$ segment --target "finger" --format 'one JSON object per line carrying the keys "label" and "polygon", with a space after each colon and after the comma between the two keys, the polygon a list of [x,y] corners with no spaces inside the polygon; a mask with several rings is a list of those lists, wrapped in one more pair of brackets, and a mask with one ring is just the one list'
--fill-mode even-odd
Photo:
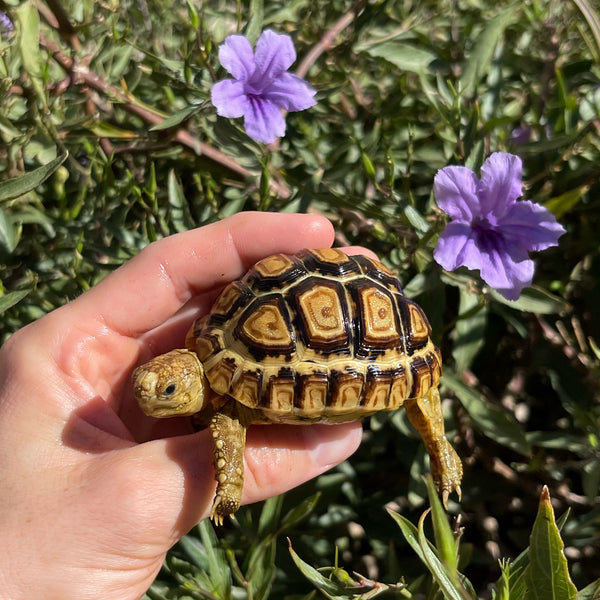
{"label": "finger", "polygon": [[335,425],[327,424],[317,424],[309,426],[290,425],[277,427],[271,426],[254,426],[249,429],[245,458],[246,467],[242,503],[252,503],[282,493],[305,482],[330,469],[350,456],[358,447],[362,438],[362,426],[359,420]]}
{"label": "finger", "polygon": [[305,247],[329,247],[333,240],[333,228],[329,221],[317,215],[258,213],[241,213],[208,226],[169,237],[149,245],[135,257],[73,303],[72,308],[78,312],[74,318],[84,321],[91,318],[101,321],[111,329],[134,338],[159,325],[176,312],[192,297],[223,285],[243,275],[249,266],[265,256],[278,252],[293,253]]}
{"label": "finger", "polygon": [[[151,524],[155,537],[158,532],[156,528],[159,523],[167,540],[167,547],[202,519],[209,515],[216,486],[212,464],[212,439],[206,431],[196,434],[148,442],[122,452],[117,466],[112,459],[110,466],[113,481],[116,473],[122,472],[123,478],[135,480],[135,486],[121,482],[122,490],[128,490],[129,513],[138,515],[142,524]],[[360,421],[336,425],[280,426],[257,426],[249,428],[245,456],[245,475],[242,503],[251,503],[282,493],[318,475],[349,457],[359,445],[362,434]],[[131,468],[132,464],[137,465],[135,474]]]}

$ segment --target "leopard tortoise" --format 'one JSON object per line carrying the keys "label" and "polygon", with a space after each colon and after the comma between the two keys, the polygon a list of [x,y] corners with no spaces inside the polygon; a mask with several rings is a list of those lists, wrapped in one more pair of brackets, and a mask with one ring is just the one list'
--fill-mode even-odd
{"label": "leopard tortoise", "polygon": [[226,286],[209,313],[195,321],[186,338],[186,349],[175,349],[137,368],[133,374],[135,393],[143,412],[154,417],[191,416],[210,427],[214,441],[214,465],[217,484],[211,517],[219,524],[239,508],[243,483],[243,456],[247,427],[254,423],[308,424],[318,422],[336,423],[359,419],[377,412],[405,408],[409,419],[422,438],[429,455],[432,475],[445,503],[452,490],[460,493],[462,467],[459,457],[446,439],[438,389],[441,372],[441,354],[430,338],[431,327],[421,308],[403,294],[398,278],[381,263],[365,256],[348,256],[338,249],[306,249],[294,255],[277,254],[257,262],[242,279]]}

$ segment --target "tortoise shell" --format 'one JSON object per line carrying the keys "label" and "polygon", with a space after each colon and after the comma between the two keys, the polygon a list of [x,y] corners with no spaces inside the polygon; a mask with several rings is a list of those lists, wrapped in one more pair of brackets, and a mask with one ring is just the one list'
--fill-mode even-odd
{"label": "tortoise shell", "polygon": [[303,250],[295,255],[275,254],[255,264],[242,280],[234,282],[224,289],[209,314],[196,321],[187,336],[186,345],[201,359],[210,387],[220,395],[228,396],[263,415],[266,421],[283,422],[314,421],[344,421],[363,417],[381,410],[396,410],[407,400],[425,397],[430,389],[437,387],[441,373],[441,354],[431,339],[431,327],[421,308],[404,295],[398,278],[381,263],[365,256],[348,256],[338,249]]}

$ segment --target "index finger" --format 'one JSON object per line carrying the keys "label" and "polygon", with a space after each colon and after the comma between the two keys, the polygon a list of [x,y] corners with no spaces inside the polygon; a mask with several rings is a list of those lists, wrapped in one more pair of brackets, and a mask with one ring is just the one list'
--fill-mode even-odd
{"label": "index finger", "polygon": [[223,285],[243,275],[249,266],[264,257],[277,252],[292,253],[306,247],[330,247],[334,237],[333,227],[328,220],[317,215],[246,212],[238,214],[213,224],[160,240],[149,245],[133,258],[71,304],[72,310],[76,310],[81,321],[100,319],[109,329],[131,337],[136,337],[158,326],[175,313],[192,297]]}

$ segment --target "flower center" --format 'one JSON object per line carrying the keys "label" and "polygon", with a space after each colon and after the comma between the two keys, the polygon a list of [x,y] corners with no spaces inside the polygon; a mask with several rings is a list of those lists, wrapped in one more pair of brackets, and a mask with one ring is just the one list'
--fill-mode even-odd
{"label": "flower center", "polygon": [[471,225],[475,237],[476,245],[481,249],[488,252],[490,251],[494,251],[498,252],[503,246],[503,235],[500,229],[490,222],[490,220],[486,217],[476,217],[473,221]]}

